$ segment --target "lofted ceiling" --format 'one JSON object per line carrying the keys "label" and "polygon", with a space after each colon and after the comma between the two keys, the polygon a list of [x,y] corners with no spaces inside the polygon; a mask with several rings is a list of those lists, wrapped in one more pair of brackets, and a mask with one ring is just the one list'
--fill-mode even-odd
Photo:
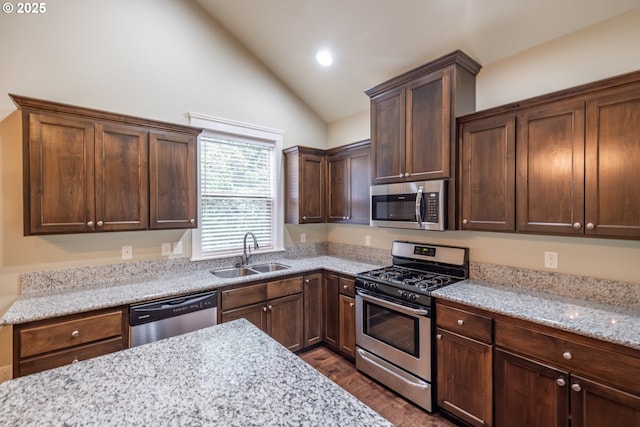
{"label": "lofted ceiling", "polygon": [[[197,0],[206,11],[328,123],[368,109],[369,99],[363,91],[395,76],[460,48],[481,64],[485,65],[639,7],[639,0],[334,0]],[[314,61],[318,49],[329,49],[334,55],[333,66],[326,68]]]}

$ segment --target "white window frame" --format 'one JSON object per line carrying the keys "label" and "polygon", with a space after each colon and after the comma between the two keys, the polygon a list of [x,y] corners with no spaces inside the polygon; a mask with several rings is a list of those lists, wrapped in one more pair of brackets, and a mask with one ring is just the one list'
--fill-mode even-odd
{"label": "white window frame", "polygon": [[[283,131],[250,124],[243,123],[221,118],[197,113],[189,113],[190,126],[204,129],[203,135],[211,134],[211,136],[228,135],[242,139],[260,140],[274,144],[274,157],[273,204],[274,208],[273,212],[272,223],[273,248],[268,250],[253,250],[253,254],[283,251],[284,217],[284,196],[282,164]],[[202,203],[200,179],[201,162],[200,155],[200,139],[198,139],[198,162],[197,166],[198,174],[198,216],[199,220],[198,227],[192,230],[192,249],[191,260],[195,261],[208,259],[225,258],[241,255],[242,251],[214,255],[202,253],[201,237]]]}

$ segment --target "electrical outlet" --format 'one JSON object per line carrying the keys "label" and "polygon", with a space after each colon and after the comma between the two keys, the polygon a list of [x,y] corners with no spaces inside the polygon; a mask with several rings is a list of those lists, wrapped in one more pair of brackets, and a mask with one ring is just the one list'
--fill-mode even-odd
{"label": "electrical outlet", "polygon": [[370,235],[366,235],[365,238],[365,245],[367,246],[371,246],[371,237]]}
{"label": "electrical outlet", "polygon": [[178,241],[173,244],[173,253],[174,255],[178,255],[182,254],[183,250],[182,241]]}
{"label": "electrical outlet", "polygon": [[306,233],[301,233],[300,235],[300,239],[301,243],[305,243],[306,241]]}
{"label": "electrical outlet", "polygon": [[133,251],[132,246],[128,245],[126,246],[122,246],[122,260],[129,260],[133,259]]}
{"label": "electrical outlet", "polygon": [[558,267],[558,252],[546,251],[544,253],[544,264],[545,268],[557,269]]}
{"label": "electrical outlet", "polygon": [[11,364],[6,366],[0,367],[0,383],[11,380],[12,378],[12,368]]}
{"label": "electrical outlet", "polygon": [[172,253],[172,247],[171,243],[162,243],[162,256],[170,256]]}

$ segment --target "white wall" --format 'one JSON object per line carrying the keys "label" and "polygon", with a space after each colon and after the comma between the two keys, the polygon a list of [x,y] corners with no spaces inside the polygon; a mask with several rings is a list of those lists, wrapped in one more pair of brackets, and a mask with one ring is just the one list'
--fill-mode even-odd
{"label": "white wall", "polygon": [[[640,40],[640,9],[618,17],[491,64],[485,64],[476,79],[477,109],[484,109],[628,72],[640,70],[640,57],[637,53]],[[511,234],[472,232],[418,232],[334,224],[328,226],[328,241],[364,245],[366,235],[371,236],[372,246],[389,250],[393,239],[461,245],[469,247],[472,261],[484,262],[544,270],[543,251],[558,251],[559,258],[559,272],[640,283],[640,241],[519,235]],[[369,111],[365,111],[329,125],[329,146],[336,146],[370,137]]]}

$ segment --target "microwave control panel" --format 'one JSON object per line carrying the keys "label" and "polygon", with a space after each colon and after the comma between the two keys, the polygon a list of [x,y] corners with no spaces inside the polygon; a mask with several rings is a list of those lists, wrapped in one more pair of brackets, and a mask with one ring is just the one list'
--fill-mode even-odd
{"label": "microwave control panel", "polygon": [[425,193],[426,205],[424,222],[438,223],[439,221],[438,215],[439,211],[439,192],[429,192]]}

